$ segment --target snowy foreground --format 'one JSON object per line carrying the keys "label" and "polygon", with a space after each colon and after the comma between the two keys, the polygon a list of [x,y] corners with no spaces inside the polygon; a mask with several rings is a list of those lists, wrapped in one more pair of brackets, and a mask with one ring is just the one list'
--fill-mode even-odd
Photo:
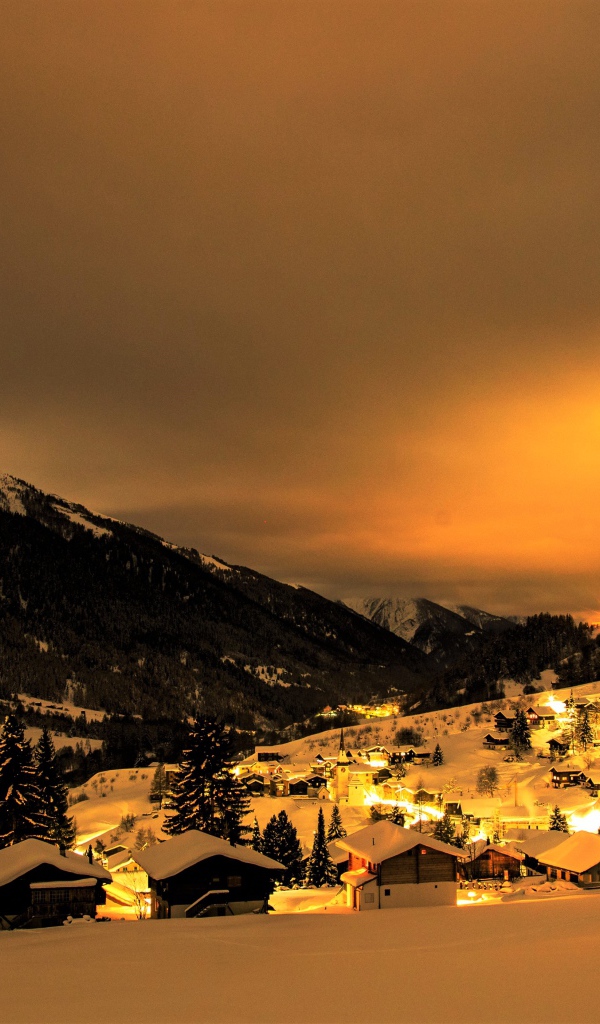
{"label": "snowy foreground", "polygon": [[60,929],[0,933],[0,1017],[4,1023],[85,1024],[95,1022],[161,1024],[343,1024],[387,1024],[392,1022],[450,1024],[513,1024],[586,1024],[598,1021],[598,995],[593,961],[600,937],[600,895],[579,894],[557,900],[455,908],[424,908],[359,914],[246,916],[233,919],[92,924]]}

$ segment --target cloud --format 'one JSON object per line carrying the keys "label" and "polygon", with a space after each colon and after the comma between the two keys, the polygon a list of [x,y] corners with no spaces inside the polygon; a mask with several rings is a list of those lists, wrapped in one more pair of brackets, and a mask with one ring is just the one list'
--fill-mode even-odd
{"label": "cloud", "polygon": [[544,597],[558,610],[593,607],[597,518],[599,207],[597,201],[600,17],[596,3],[349,3],[120,3],[28,5],[10,1],[1,45],[8,103],[0,114],[4,144],[3,336],[0,348],[0,457],[3,467],[44,487],[282,577],[306,579],[329,593],[380,589],[442,596],[448,592],[497,609],[533,610]]}

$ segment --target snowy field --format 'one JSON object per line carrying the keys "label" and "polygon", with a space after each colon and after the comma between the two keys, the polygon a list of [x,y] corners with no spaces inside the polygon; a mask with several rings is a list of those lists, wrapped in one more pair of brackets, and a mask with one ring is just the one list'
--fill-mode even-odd
{"label": "snowy field", "polygon": [[600,937],[600,896],[580,895],[548,903],[428,908],[345,915],[280,915],[182,921],[94,924],[27,932],[0,933],[0,1018],[4,1024],[122,1024],[361,1024],[510,1024],[596,1024],[599,1018],[597,987],[592,955]]}

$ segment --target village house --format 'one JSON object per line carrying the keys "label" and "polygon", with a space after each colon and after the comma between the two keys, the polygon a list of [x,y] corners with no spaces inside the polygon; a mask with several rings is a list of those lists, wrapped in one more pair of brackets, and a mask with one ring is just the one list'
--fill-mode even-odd
{"label": "village house", "polygon": [[548,850],[540,852],[537,857],[539,864],[546,868],[548,878],[563,879],[573,882],[583,887],[600,887],[600,834],[580,831],[564,838],[563,842]]}
{"label": "village house", "polygon": [[511,847],[524,855],[524,864],[529,874],[545,873],[545,869],[538,862],[537,855],[548,851],[563,842],[565,838],[565,833],[546,829],[522,828],[508,829],[504,834],[505,848]]}
{"label": "village house", "polygon": [[494,717],[496,731],[501,731],[505,732],[511,730],[515,721],[514,717],[511,718],[507,716],[500,710]]}
{"label": "village house", "polygon": [[526,856],[516,849],[507,846],[489,843],[485,840],[480,840],[468,846],[467,852],[469,856],[460,862],[460,870],[462,877],[469,880],[482,879],[498,879],[511,880],[519,877],[522,873],[521,868]]}
{"label": "village house", "polygon": [[556,758],[563,759],[568,755],[570,747],[569,742],[552,738],[548,743],[551,758]]}
{"label": "village house", "polygon": [[274,881],[280,878],[285,870],[284,866],[248,847],[231,845],[223,840],[196,830],[191,830],[136,854],[136,859],[148,876],[151,893],[151,918],[189,918],[248,913],[262,908],[273,889]]}
{"label": "village house", "polygon": [[586,785],[587,781],[587,777],[584,772],[579,769],[569,768],[562,770],[552,768],[550,771],[551,783],[554,788],[563,788]]}
{"label": "village house", "polygon": [[349,853],[349,869],[340,876],[346,888],[348,905],[357,910],[369,910],[415,906],[456,905],[457,863],[461,853],[457,848],[391,823],[385,819],[365,827],[349,837],[336,840],[337,846]]}
{"label": "village house", "polygon": [[525,712],[530,729],[534,729],[545,728],[555,721],[555,715],[550,709],[538,707],[536,708],[528,707]]}
{"label": "village house", "polygon": [[489,749],[507,749],[511,740],[507,737],[498,737],[488,733],[483,740],[483,746]]}
{"label": "village house", "polygon": [[111,876],[105,868],[83,856],[37,839],[29,839],[0,850],[0,928],[35,927],[60,924],[68,917],[96,916],[96,906],[105,904],[104,885],[111,882]]}

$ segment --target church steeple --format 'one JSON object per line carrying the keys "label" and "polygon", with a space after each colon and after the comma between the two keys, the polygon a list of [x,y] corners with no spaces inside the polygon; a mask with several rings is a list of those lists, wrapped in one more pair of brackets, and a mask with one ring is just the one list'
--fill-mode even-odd
{"label": "church steeple", "polygon": [[346,755],[344,739],[344,731],[342,726],[340,733],[339,752],[338,760],[346,760]]}

